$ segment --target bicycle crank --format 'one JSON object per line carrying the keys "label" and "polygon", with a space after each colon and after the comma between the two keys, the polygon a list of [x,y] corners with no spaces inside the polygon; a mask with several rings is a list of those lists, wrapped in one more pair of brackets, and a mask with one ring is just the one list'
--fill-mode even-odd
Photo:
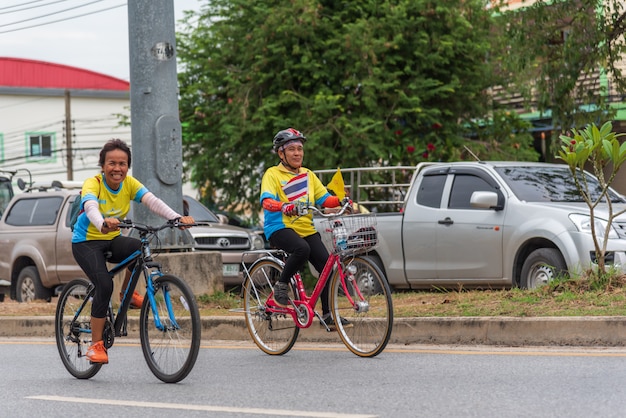
{"label": "bicycle crank", "polygon": [[311,314],[309,309],[307,305],[303,304],[300,305],[295,307],[296,315],[298,323],[301,327],[305,327],[309,325],[311,318]]}

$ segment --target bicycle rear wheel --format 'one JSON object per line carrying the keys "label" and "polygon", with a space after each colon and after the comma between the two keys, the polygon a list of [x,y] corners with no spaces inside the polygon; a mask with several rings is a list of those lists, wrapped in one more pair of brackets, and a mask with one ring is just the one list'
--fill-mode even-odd
{"label": "bicycle rear wheel", "polygon": [[[393,308],[390,288],[384,275],[380,269],[368,256],[358,256],[344,261],[343,269],[346,275],[345,285],[337,271],[333,278],[330,291],[332,315],[341,339],[348,349],[355,354],[362,357],[372,357],[382,352],[388,343],[393,328]],[[350,322],[347,326],[341,323],[340,316]],[[352,276],[347,274],[350,269],[356,270]],[[351,276],[355,280],[348,280]]]}
{"label": "bicycle rear wheel", "polygon": [[155,292],[154,296],[155,306],[153,311],[149,297],[145,296],[140,315],[140,338],[144,357],[152,373],[160,380],[167,383],[175,383],[181,381],[190,373],[197,359],[201,338],[201,321],[195,297],[186,283],[180,278],[170,275],[163,275],[153,281]]}
{"label": "bicycle rear wheel", "polygon": [[88,379],[94,376],[101,368],[103,364],[91,364],[85,355],[92,342],[90,323],[93,288],[88,280],[76,279],[66,284],[59,297],[55,317],[55,332],[56,344],[64,366],[74,377],[81,379]]}
{"label": "bicycle rear wheel", "polygon": [[[244,309],[246,326],[255,344],[264,352],[271,355],[281,355],[287,353],[294,345],[299,334],[299,329],[290,315],[267,312],[265,304],[272,294],[273,286],[278,280],[283,269],[280,265],[271,260],[260,260],[251,267],[249,276],[245,281],[243,287]],[[291,286],[290,298],[293,298],[295,289]]]}

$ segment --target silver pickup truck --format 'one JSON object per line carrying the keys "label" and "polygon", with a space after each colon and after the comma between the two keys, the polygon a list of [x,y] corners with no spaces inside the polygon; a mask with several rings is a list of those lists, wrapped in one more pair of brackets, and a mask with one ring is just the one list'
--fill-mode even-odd
{"label": "silver pickup truck", "polygon": [[[377,224],[379,245],[371,255],[385,272],[391,287],[401,289],[448,288],[479,288],[510,287],[533,288],[549,281],[560,274],[576,274],[590,267],[595,256],[590,226],[589,210],[577,191],[567,165],[520,162],[456,162],[452,163],[420,164],[416,167],[400,213],[377,213]],[[626,271],[626,215],[615,219],[608,240],[606,262],[621,271]],[[626,208],[626,202],[622,196],[610,190],[614,213]],[[595,208],[596,223],[606,225],[606,205]]]}

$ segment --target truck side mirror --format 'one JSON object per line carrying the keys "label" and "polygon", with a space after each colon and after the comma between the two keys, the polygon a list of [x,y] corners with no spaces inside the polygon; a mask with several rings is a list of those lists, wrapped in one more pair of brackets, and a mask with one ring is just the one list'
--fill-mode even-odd
{"label": "truck side mirror", "polygon": [[476,191],[472,193],[470,200],[470,205],[472,208],[487,209],[502,210],[503,206],[498,204],[498,194],[494,192],[486,191]]}

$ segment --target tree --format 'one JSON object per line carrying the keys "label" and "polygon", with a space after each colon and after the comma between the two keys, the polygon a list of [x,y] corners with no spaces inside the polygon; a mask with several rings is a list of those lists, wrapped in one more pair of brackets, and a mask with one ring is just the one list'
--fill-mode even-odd
{"label": "tree", "polygon": [[[622,164],[626,161],[626,143],[620,144],[618,138],[623,135],[613,133],[611,122],[605,122],[599,130],[595,124],[591,124],[580,130],[572,129],[571,136],[562,134],[560,138],[562,143],[559,156],[569,167],[578,189],[590,212],[590,231],[593,239],[598,267],[598,272],[602,275],[606,273],[605,262],[607,243],[613,229],[613,220],[618,216],[623,214],[626,210],[614,212],[612,197],[609,193],[609,189]],[[591,166],[600,186],[600,190],[591,190],[584,169],[587,164]],[[600,222],[595,217],[595,209],[602,202],[606,202],[607,210],[607,218]],[[605,175],[608,166],[609,170],[608,179]],[[619,203],[623,203],[622,197]]]}
{"label": "tree", "polygon": [[[491,38],[499,44],[494,50],[496,73],[500,76],[499,84],[508,88],[509,92],[522,94],[528,107],[533,107],[543,114],[551,115],[555,145],[549,148],[554,149],[560,133],[592,123],[601,123],[614,117],[610,95],[616,92],[620,94],[626,92],[626,82],[622,75],[621,65],[626,46],[624,41],[625,17],[623,0],[587,0],[567,1],[537,0],[530,6],[502,12],[496,20],[497,36]],[[555,152],[549,149],[546,153],[549,159]]]}
{"label": "tree", "polygon": [[[425,158],[446,161],[460,158],[469,139],[462,137],[469,121],[488,115],[487,89],[491,81],[487,58],[492,17],[485,0],[370,0],[355,1],[304,0],[252,2],[245,0],[211,0],[198,16],[188,16],[186,29],[178,37],[180,104],[186,164],[191,168],[191,180],[205,187],[206,194],[230,203],[243,210],[250,202],[258,209],[258,189],[262,172],[278,158],[270,152],[272,136],[280,129],[295,127],[308,135],[306,166],[313,169],[381,165],[414,164]],[[522,149],[529,149],[529,138],[521,135]]]}

